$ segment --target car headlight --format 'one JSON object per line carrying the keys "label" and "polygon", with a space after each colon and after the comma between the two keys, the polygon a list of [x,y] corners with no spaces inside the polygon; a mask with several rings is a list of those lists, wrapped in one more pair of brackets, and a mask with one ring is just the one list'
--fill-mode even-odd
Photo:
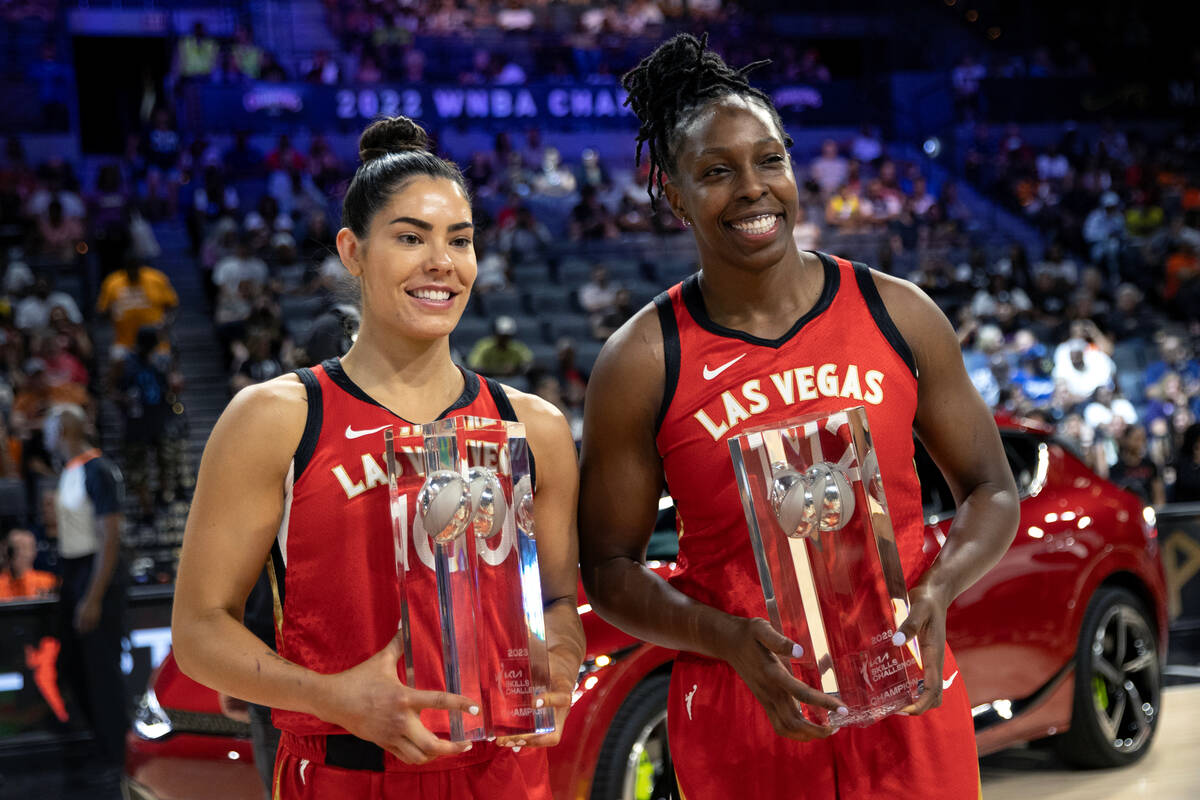
{"label": "car headlight", "polygon": [[158,740],[170,734],[173,729],[171,720],[159,703],[153,689],[148,689],[139,700],[135,711],[133,723],[134,731],[143,738],[149,740]]}
{"label": "car headlight", "polygon": [[603,654],[584,660],[580,667],[575,689],[572,695],[571,705],[574,705],[582,696],[584,692],[593,688],[599,680],[596,673],[628,655],[637,649],[637,645],[622,648],[609,654]]}

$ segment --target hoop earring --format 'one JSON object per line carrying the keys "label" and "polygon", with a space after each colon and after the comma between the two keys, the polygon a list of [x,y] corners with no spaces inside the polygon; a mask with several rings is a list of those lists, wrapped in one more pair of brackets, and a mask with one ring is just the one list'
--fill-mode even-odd
{"label": "hoop earring", "polygon": [[685,217],[682,217],[681,220],[685,227],[690,228],[692,224],[691,220]]}

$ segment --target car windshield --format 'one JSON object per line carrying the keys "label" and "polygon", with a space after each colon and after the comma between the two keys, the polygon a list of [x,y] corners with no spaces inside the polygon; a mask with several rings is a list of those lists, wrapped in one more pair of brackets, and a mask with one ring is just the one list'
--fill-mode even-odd
{"label": "car windshield", "polygon": [[[954,513],[956,505],[951,491],[932,458],[918,440],[914,439],[914,458],[921,486],[923,514],[928,521],[935,516],[943,520]],[[1021,497],[1027,497],[1038,474],[1039,449],[1044,441],[1036,435],[1017,431],[1001,431],[1002,444]]]}

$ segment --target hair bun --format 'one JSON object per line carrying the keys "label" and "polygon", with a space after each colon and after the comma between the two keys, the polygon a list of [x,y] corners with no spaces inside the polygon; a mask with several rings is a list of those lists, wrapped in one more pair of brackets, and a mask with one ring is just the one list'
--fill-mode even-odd
{"label": "hair bun", "polygon": [[359,139],[359,157],[364,164],[389,154],[407,151],[427,151],[429,144],[428,136],[422,127],[409,118],[402,116],[397,116],[377,120],[365,129]]}

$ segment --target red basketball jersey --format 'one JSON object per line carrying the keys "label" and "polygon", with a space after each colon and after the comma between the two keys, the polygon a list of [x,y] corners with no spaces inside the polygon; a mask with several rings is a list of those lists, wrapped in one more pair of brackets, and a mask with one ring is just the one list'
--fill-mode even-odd
{"label": "red basketball jersey", "polygon": [[[308,419],[286,483],[283,515],[270,566],[275,601],[276,644],[280,656],[324,675],[353,667],[381,650],[398,631],[400,612],[398,561],[405,565],[409,610],[409,628],[418,676],[441,676],[441,642],[431,544],[419,526],[409,526],[404,539],[405,553],[397,554],[391,523],[383,431],[393,426],[401,433],[410,425],[372,399],[351,381],[334,358],[310,370],[298,371],[308,393]],[[516,420],[512,407],[499,383],[464,370],[466,382],[462,395],[439,417],[466,416]],[[410,519],[423,478],[423,457],[416,451],[398,453],[400,501]],[[295,735],[340,734],[346,731],[311,715],[278,709],[273,712],[276,726]],[[490,748],[476,748],[467,755],[436,761],[437,769],[479,761]],[[419,683],[417,688],[443,688]]]}
{"label": "red basketball jersey", "polygon": [[933,554],[924,555],[920,488],[913,464],[912,424],[917,404],[916,368],[912,354],[887,313],[867,267],[818,253],[824,267],[823,290],[814,307],[778,339],[768,340],[717,325],[706,313],[697,275],[690,277],[655,299],[665,346],[666,380],[656,439],[669,491],[675,502],[680,533],[678,567],[671,584],[694,599],[740,617],[768,616],[726,439],[748,428],[816,412],[829,413],[853,406],[865,405],[903,566],[910,585],[924,570]]}

